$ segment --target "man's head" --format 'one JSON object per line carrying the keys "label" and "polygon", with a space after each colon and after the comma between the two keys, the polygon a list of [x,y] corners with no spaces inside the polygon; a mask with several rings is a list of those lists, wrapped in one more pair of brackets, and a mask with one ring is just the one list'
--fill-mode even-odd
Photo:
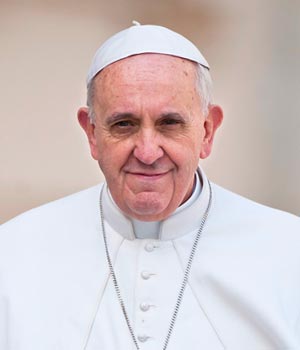
{"label": "man's head", "polygon": [[[190,60],[172,55],[157,53],[141,53],[118,60],[101,69],[88,83],[93,86],[92,102],[93,114],[86,108],[81,108],[78,113],[79,122],[87,134],[93,158],[97,160],[105,176],[111,193],[116,203],[124,213],[131,217],[146,221],[162,220],[170,215],[182,203],[188,199],[192,192],[195,172],[200,158],[205,158],[210,154],[214,134],[222,119],[222,112],[219,107],[205,102],[199,93],[199,71],[197,64]],[[92,114],[93,118],[92,124],[89,118]]]}

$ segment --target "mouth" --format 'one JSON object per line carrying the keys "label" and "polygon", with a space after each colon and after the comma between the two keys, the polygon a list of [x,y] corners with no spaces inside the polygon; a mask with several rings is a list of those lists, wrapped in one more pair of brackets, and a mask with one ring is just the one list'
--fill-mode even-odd
{"label": "mouth", "polygon": [[159,172],[154,173],[152,172],[128,171],[127,174],[130,175],[135,176],[133,177],[139,178],[145,180],[157,180],[163,177],[169,173],[169,171]]}

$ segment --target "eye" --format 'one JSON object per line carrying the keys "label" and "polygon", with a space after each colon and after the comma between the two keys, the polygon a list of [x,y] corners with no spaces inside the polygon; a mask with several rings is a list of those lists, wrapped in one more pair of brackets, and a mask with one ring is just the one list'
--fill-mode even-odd
{"label": "eye", "polygon": [[180,121],[173,118],[164,118],[166,119],[162,120],[161,124],[164,125],[173,125],[180,124]]}
{"label": "eye", "polygon": [[110,125],[110,130],[111,134],[116,136],[125,135],[123,136],[128,135],[133,133],[136,132],[137,128],[137,124],[134,120],[126,119],[123,119],[116,121]]}
{"label": "eye", "polygon": [[168,114],[162,117],[159,121],[158,125],[163,129],[170,130],[176,130],[180,127],[183,126],[184,122],[183,118],[179,115],[177,113],[175,114],[171,113],[173,114]]}
{"label": "eye", "polygon": [[111,128],[116,129],[124,129],[131,128],[135,126],[136,126],[136,122],[134,120],[130,119],[121,119],[116,121],[112,123],[111,124]]}
{"label": "eye", "polygon": [[122,120],[118,122],[116,122],[113,126],[113,127],[117,127],[124,128],[129,127],[134,125],[135,124],[131,121],[127,120]]}

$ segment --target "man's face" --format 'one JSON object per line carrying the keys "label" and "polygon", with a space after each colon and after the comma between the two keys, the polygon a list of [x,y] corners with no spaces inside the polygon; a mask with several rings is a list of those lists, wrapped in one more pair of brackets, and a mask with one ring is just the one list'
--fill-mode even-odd
{"label": "man's face", "polygon": [[86,110],[81,109],[78,114],[80,123],[88,134],[92,156],[97,160],[104,174],[114,201],[124,213],[131,217],[145,221],[163,220],[191,195],[194,181],[194,174],[198,164],[199,157],[205,158],[209,154],[213,134],[220,121],[214,126],[209,115],[207,120],[202,113],[201,102],[196,89],[196,67],[194,63],[177,57],[155,54],[142,54],[123,59],[105,68],[95,79],[94,109],[95,113],[95,126],[86,121]]}

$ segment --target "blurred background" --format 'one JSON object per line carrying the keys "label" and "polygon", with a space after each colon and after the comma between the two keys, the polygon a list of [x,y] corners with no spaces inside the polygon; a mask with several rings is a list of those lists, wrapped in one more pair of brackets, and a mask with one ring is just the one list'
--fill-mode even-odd
{"label": "blurred background", "polygon": [[166,26],[186,36],[198,46],[210,64],[214,85],[214,100],[223,107],[225,115],[224,123],[217,136],[212,156],[202,164],[211,179],[222,186],[259,202],[300,215],[300,117],[300,1],[254,0],[247,2],[236,0],[150,0],[109,0],[27,0],[0,0],[0,36],[1,42],[0,69],[1,78],[0,91],[1,106],[0,165],[0,223],[28,209],[93,185],[102,180],[97,164],[91,159],[85,137],[77,123],[76,114],[78,107],[85,104],[85,77],[94,52],[103,41],[114,33],[131,25],[133,19],[145,24],[157,24]]}

